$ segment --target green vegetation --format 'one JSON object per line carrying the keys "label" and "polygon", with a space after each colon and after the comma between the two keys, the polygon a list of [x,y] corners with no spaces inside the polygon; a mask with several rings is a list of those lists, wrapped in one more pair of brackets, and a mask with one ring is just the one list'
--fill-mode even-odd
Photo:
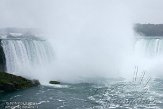
{"label": "green vegetation", "polygon": [[8,92],[9,91],[14,91],[19,89],[23,89],[35,86],[38,86],[40,84],[38,80],[29,80],[20,76],[16,76],[12,74],[9,74],[4,72],[0,72],[0,91]]}

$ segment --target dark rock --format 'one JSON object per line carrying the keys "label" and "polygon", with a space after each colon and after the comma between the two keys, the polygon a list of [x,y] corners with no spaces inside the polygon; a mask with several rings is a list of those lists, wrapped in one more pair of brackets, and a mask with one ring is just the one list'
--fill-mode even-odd
{"label": "dark rock", "polygon": [[7,92],[16,90],[16,86],[14,84],[10,83],[2,83],[4,84],[0,84],[0,90]]}
{"label": "dark rock", "polygon": [[40,82],[37,80],[32,80],[33,85],[36,86],[40,85]]}
{"label": "dark rock", "polygon": [[6,71],[6,59],[3,49],[2,44],[0,39],[0,72],[2,72]]}
{"label": "dark rock", "polygon": [[50,84],[60,84],[60,82],[58,81],[49,81]]}
{"label": "dark rock", "polygon": [[40,85],[39,81],[37,80],[29,80],[20,76],[18,76],[11,74],[3,72],[0,72],[0,91],[9,92],[9,91],[13,91],[21,89],[23,89],[31,87]]}

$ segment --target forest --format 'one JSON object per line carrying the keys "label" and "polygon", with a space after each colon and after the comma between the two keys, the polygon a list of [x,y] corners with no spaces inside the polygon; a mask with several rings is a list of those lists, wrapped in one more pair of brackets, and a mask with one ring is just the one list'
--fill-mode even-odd
{"label": "forest", "polygon": [[140,24],[138,23],[134,25],[134,29],[137,34],[144,36],[163,36],[163,24]]}

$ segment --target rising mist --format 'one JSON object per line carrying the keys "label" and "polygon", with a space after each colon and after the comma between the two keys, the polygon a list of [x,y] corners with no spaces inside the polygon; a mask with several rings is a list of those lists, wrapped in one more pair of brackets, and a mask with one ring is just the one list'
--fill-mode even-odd
{"label": "rising mist", "polygon": [[[147,6],[147,0],[142,1],[138,0],[133,3],[127,0],[122,1],[118,0],[101,0],[103,1],[95,0],[71,0],[49,1],[31,0],[25,1],[17,0],[13,1],[5,0],[1,0],[0,8],[1,10],[1,27],[37,28],[38,28],[44,33],[42,37],[50,42],[55,52],[55,57],[53,60],[53,64],[45,65],[43,69],[39,67],[34,69],[35,74],[33,76],[41,79],[42,81],[51,79],[55,79],[63,81],[78,81],[89,78],[123,77],[131,77],[133,73],[133,67],[139,63],[144,63],[144,61],[135,61],[143,59],[139,57],[133,55],[134,35],[133,28],[133,24],[137,21],[141,21],[145,19],[142,15],[147,12],[142,11],[144,5],[149,7],[154,2],[150,2]],[[141,6],[138,5],[141,3]],[[139,8],[138,10],[137,5]],[[155,12],[151,11],[153,13]]]}

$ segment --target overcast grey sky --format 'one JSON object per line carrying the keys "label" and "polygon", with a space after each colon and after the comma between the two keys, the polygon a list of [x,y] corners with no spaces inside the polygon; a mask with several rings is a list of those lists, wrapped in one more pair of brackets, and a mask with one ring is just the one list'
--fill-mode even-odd
{"label": "overcast grey sky", "polygon": [[162,12],[163,8],[163,0],[128,0],[128,4],[127,2],[125,3],[127,7],[128,6],[130,10],[131,8],[132,15],[132,20],[133,18],[134,22],[147,23],[163,23],[163,16]]}
{"label": "overcast grey sky", "polygon": [[[51,22],[54,22],[55,25],[61,25],[61,23],[59,24],[56,22],[64,22],[62,23],[68,22],[71,20],[80,25],[86,21],[87,20],[92,19],[96,16],[100,16],[104,18],[106,17],[106,18],[113,13],[123,14],[134,23],[163,23],[163,12],[162,14],[163,6],[163,0],[0,0],[0,27],[13,27],[17,26],[18,27],[39,27],[50,26]],[[112,11],[113,8],[109,8],[112,7],[118,7],[118,9],[123,11]],[[78,22],[79,20],[77,19],[82,19]]]}

